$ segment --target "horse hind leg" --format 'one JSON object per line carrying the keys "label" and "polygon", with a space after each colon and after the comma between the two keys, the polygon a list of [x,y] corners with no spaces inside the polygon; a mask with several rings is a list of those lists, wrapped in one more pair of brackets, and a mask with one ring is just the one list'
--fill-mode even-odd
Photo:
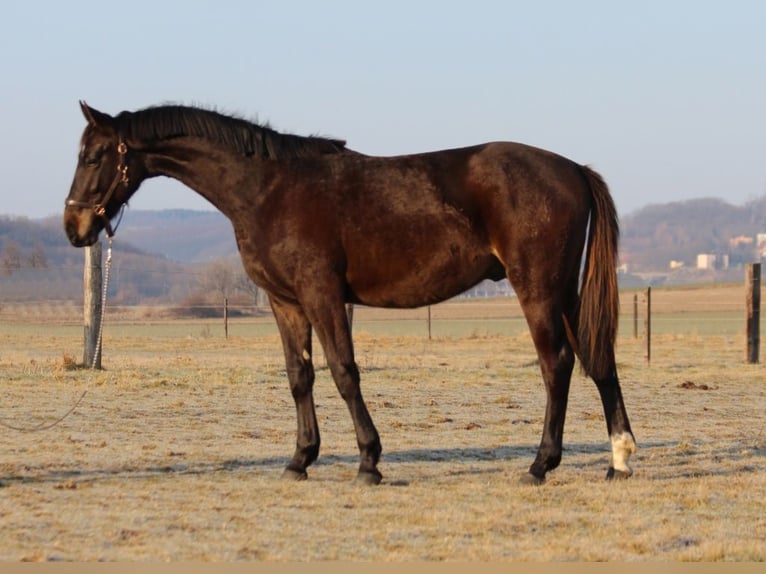
{"label": "horse hind leg", "polygon": [[628,462],[632,454],[636,453],[636,443],[631,429],[615,369],[612,369],[614,374],[602,380],[594,380],[599,391],[604,411],[608,434],[610,438],[612,453],[609,467],[607,473],[606,478],[610,480],[615,479],[624,479],[630,477],[633,472]]}
{"label": "horse hind leg", "polygon": [[542,437],[536,457],[527,474],[521,477],[521,482],[528,484],[542,484],[548,472],[556,468],[560,463],[562,454],[563,432],[572,372],[574,364],[574,353],[566,334],[562,316],[550,302],[545,300],[538,302],[528,301],[522,304],[538,356],[547,397]]}
{"label": "horse hind leg", "polygon": [[[610,464],[606,476],[607,480],[618,479],[626,479],[634,473],[628,463],[632,454],[636,452],[636,443],[630,425],[617,375],[614,345],[608,342],[608,348],[605,350],[609,358],[609,366],[605,371],[611,374],[601,379],[592,377],[598,389],[604,411],[608,434],[611,444],[611,451]],[[577,346],[573,333],[574,318],[565,318],[568,336],[576,350]]]}

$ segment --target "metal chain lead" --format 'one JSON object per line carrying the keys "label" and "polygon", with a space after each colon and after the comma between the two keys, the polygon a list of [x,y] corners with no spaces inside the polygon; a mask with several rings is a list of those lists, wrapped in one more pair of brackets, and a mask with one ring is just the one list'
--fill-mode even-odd
{"label": "metal chain lead", "polygon": [[98,329],[97,342],[92,360],[91,369],[95,369],[101,351],[102,343],[104,316],[106,310],[106,306],[109,282],[110,272],[112,260],[112,251],[113,239],[110,235],[108,238],[108,247],[105,265],[104,278],[101,301],[101,310]]}

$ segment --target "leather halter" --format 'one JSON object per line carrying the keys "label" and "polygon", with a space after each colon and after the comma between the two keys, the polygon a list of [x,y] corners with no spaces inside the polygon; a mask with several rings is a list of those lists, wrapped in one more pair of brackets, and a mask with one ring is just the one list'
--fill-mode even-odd
{"label": "leather halter", "polygon": [[[120,219],[113,230],[109,218],[106,214],[106,206],[119,185],[121,184],[127,187],[129,183],[128,170],[128,166],[125,161],[128,149],[126,145],[121,139],[116,149],[119,155],[116,175],[107,191],[100,202],[94,203],[87,202],[70,199],[67,200],[65,206],[69,207],[88,208],[92,209],[95,215],[103,219],[105,232],[109,238],[113,237]],[[125,204],[123,203],[120,208],[124,208]]]}

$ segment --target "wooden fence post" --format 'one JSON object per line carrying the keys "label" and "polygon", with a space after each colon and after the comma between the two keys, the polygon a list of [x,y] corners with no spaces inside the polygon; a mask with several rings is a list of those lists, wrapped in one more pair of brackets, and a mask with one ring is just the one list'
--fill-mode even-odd
{"label": "wooden fence post", "polygon": [[99,331],[103,313],[102,302],[102,243],[98,242],[84,249],[85,260],[84,269],[84,342],[83,365],[90,368],[101,369],[101,360],[102,350],[98,344]]}
{"label": "wooden fence post", "polygon": [[429,304],[427,308],[428,309],[427,314],[428,337],[429,340],[433,339],[432,338],[432,324],[431,307]]}
{"label": "wooden fence post", "polygon": [[761,263],[753,263],[746,266],[746,274],[745,278],[746,288],[746,337],[747,341],[746,350],[746,360],[748,363],[755,364],[759,362],[759,347],[760,307],[760,295]]}
{"label": "wooden fence post", "polygon": [[633,334],[634,338],[638,338],[638,293],[634,293],[633,302]]}
{"label": "wooden fence post", "polygon": [[224,296],[224,306],[223,310],[224,326],[224,332],[225,338],[228,338],[228,298]]}
{"label": "wooden fence post", "polygon": [[646,296],[646,316],[645,320],[646,336],[646,357],[647,365],[649,365],[651,360],[651,287],[647,287]]}

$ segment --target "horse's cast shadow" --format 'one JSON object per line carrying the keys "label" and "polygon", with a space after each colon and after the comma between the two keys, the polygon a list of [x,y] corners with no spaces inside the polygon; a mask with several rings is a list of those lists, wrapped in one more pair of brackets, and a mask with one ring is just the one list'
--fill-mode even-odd
{"label": "horse's cast shadow", "polygon": [[[90,483],[115,479],[138,480],[162,476],[209,475],[228,472],[232,473],[256,470],[277,477],[290,460],[287,456],[236,458],[222,461],[174,461],[169,456],[168,464],[126,465],[109,468],[48,470],[35,467],[23,467],[26,472],[0,476],[0,486],[31,483],[74,484]],[[395,479],[403,472],[397,472],[397,467],[414,464],[437,467],[441,465],[475,463],[528,461],[538,448],[536,444],[482,448],[478,447],[462,447],[407,449],[384,452],[382,460],[392,481],[384,480],[383,484],[406,485],[407,481]],[[608,462],[609,454],[604,442],[565,444],[565,453],[587,455],[585,459],[565,460],[562,465],[582,469],[589,467],[602,469]],[[761,464],[734,467],[722,464],[717,466],[706,465],[698,470],[681,469],[672,476],[679,477],[703,474],[707,476],[730,475],[745,472],[763,472]],[[337,465],[355,465],[360,461],[357,453],[323,455],[313,464],[316,468]],[[490,466],[478,464],[472,467],[457,467],[451,474],[480,474],[513,470],[512,465]],[[678,446],[678,441],[657,441],[642,444],[637,456],[651,457],[653,450],[667,450]],[[715,451],[719,461],[745,461],[741,445],[732,445]],[[766,458],[766,447],[750,448],[749,457]],[[660,480],[666,477],[665,473],[655,476],[640,473],[640,466],[638,476],[650,480]],[[679,463],[688,459],[688,453],[678,452]]]}
{"label": "horse's cast shadow", "polygon": [[[143,479],[165,475],[204,475],[225,472],[236,472],[257,470],[278,476],[291,460],[288,456],[270,456],[269,457],[235,458],[216,462],[194,461],[176,461],[168,456],[168,464],[140,465],[126,465],[110,468],[48,470],[36,467],[26,467],[23,474],[0,476],[0,484],[7,486],[16,483],[83,483],[119,479]],[[529,460],[535,453],[537,445],[484,448],[472,447],[462,447],[427,449],[407,449],[384,452],[381,460],[386,466],[391,477],[396,475],[396,466],[404,464],[414,464],[436,465],[494,461],[502,462],[523,459]],[[314,468],[336,465],[356,465],[359,461],[358,453],[349,452],[348,454],[324,454],[313,464]],[[604,444],[569,446],[579,451],[604,452]]]}

